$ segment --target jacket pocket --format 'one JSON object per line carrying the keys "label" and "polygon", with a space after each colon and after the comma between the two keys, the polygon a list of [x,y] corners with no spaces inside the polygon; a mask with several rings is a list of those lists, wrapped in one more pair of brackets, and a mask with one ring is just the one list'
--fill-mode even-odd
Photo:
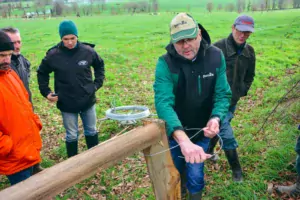
{"label": "jacket pocket", "polygon": [[87,94],[90,95],[94,94],[95,90],[96,92],[96,87],[94,83],[90,83],[84,86],[83,87]]}

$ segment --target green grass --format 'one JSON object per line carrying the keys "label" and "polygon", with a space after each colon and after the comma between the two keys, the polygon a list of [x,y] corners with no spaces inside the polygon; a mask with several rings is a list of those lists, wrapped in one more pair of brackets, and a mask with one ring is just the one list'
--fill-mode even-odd
{"label": "green grass", "polygon": [[[257,132],[269,112],[274,108],[278,101],[300,78],[300,62],[299,58],[300,46],[300,29],[299,10],[291,10],[261,13],[247,13],[254,17],[256,24],[256,31],[248,41],[255,48],[257,60],[255,80],[247,97],[241,100],[232,123],[236,137],[240,145],[239,150],[245,178],[243,184],[236,184],[231,181],[231,173],[223,154],[219,163],[221,170],[212,169],[212,164],[207,162],[207,185],[203,199],[212,199],[217,196],[223,199],[275,199],[278,197],[267,194],[267,183],[272,182],[280,183],[291,179],[289,173],[296,173],[289,165],[295,158],[294,146],[296,137],[299,133],[296,129],[299,122],[299,85],[287,98],[298,97],[293,101],[284,101],[266,124],[264,131]],[[67,18],[74,20],[79,28],[79,40],[96,44],[95,49],[105,61],[106,71],[106,80],[103,88],[98,91],[97,115],[99,119],[105,117],[105,111],[111,107],[112,101],[116,106],[137,104],[148,106],[154,114],[155,112],[152,86],[154,79],[155,64],[159,56],[165,53],[164,48],[169,41],[168,25],[174,14],[161,12],[159,16],[151,16],[147,14],[111,16],[106,15],[76,18],[72,17]],[[36,70],[47,49],[59,42],[58,25],[62,18],[26,20],[21,19],[1,20],[0,27],[12,25],[20,29],[23,41],[22,53],[32,62],[32,72],[31,87],[35,109],[42,119],[44,127],[42,132],[43,142],[43,167],[49,167],[67,158],[64,143],[64,130],[59,112],[54,105],[50,104],[39,94],[36,77]],[[105,170],[99,170],[96,175],[72,187],[56,197],[56,199],[99,199],[104,196],[108,199],[155,199],[147,172],[145,161],[140,155],[136,154]],[[203,12],[203,1],[192,1],[200,7],[194,6],[191,13],[197,21],[202,23],[210,33],[213,42],[229,35],[232,23],[237,16],[237,13],[214,12],[210,14]],[[101,141],[107,140],[125,128],[114,121],[109,120],[103,122],[99,129]],[[173,8],[179,11],[185,11],[186,1],[179,1],[180,6]],[[0,189],[8,186],[7,178],[1,177],[0,182]],[[86,150],[84,138],[80,138],[79,145],[81,151]],[[53,79],[50,86],[53,88]]]}

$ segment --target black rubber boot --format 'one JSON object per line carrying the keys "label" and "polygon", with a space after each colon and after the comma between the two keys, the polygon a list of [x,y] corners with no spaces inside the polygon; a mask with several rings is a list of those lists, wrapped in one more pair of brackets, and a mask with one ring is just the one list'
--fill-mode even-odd
{"label": "black rubber boot", "polygon": [[189,194],[189,200],[201,200],[202,196],[202,191],[197,193],[191,194]]}
{"label": "black rubber boot", "polygon": [[69,158],[78,154],[78,141],[73,141],[75,142],[66,142],[66,146],[68,158]]}
{"label": "black rubber boot", "polygon": [[300,197],[300,177],[298,174],[297,179],[297,180],[296,184],[289,186],[278,186],[276,189],[277,192],[281,193],[285,193],[295,198],[296,197]]}
{"label": "black rubber boot", "polygon": [[97,145],[98,145],[99,142],[98,137],[98,133],[93,136],[85,136],[87,147],[89,149]]}
{"label": "black rubber boot", "polygon": [[230,166],[232,171],[232,178],[234,182],[242,182],[242,169],[239,160],[238,155],[236,149],[232,149],[234,150],[226,150],[224,151]]}
{"label": "black rubber boot", "polygon": [[37,164],[33,166],[32,175],[36,174],[44,170],[45,169],[41,167],[40,163]]}

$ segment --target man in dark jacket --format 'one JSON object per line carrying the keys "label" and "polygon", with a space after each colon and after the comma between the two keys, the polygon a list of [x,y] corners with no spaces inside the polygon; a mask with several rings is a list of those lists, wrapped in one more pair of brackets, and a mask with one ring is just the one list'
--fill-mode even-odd
{"label": "man in dark jacket", "polygon": [[[14,45],[14,50],[11,59],[11,67],[17,74],[22,81],[28,93],[30,102],[32,103],[31,94],[30,87],[29,89],[30,75],[30,63],[21,53],[22,42],[20,33],[18,29],[11,27],[7,27],[0,30],[4,31],[8,36],[9,36]],[[33,167],[33,174],[35,174],[42,171],[44,169],[40,166],[40,162],[34,166]]]}
{"label": "man in dark jacket", "polygon": [[[201,199],[202,193],[204,186],[204,161],[212,156],[206,153],[210,138],[214,137],[219,131],[219,124],[224,118],[228,110],[231,96],[231,92],[225,74],[226,69],[224,57],[220,50],[210,45],[210,39],[208,34],[205,29],[186,13],[181,13],[173,18],[170,25],[171,39],[171,43],[166,47],[167,53],[159,58],[156,67],[154,87],[155,97],[155,105],[159,118],[165,120],[173,161],[181,176],[182,188],[185,184],[184,175],[186,175],[186,186],[189,192],[189,198],[197,200]],[[200,130],[202,127],[204,133],[196,134],[199,131],[189,130],[194,128]]]}
{"label": "man in dark jacket", "polygon": [[[227,79],[231,88],[232,92],[232,97],[230,106],[226,117],[221,126],[220,134],[219,134],[223,141],[223,149],[232,170],[232,175],[233,181],[238,182],[242,181],[242,169],[239,161],[238,156],[236,149],[238,146],[237,142],[234,137],[232,127],[230,126],[230,122],[233,117],[234,112],[238,101],[241,97],[246,96],[249,89],[254,79],[255,73],[255,53],[253,47],[245,42],[254,31],[254,20],[250,16],[242,15],[237,17],[232,27],[232,32],[227,39],[225,38],[213,44],[217,47],[221,49],[225,56],[226,62],[226,69]],[[209,153],[213,153],[213,150],[219,138],[215,137],[211,141],[209,149]]]}
{"label": "man in dark jacket", "polygon": [[[47,54],[41,63],[37,71],[38,81],[40,91],[43,96],[52,102],[57,102],[57,106],[60,110],[62,115],[64,126],[66,130],[66,145],[68,157],[76,155],[78,151],[78,116],[79,114],[83,123],[85,139],[89,149],[98,144],[98,134],[96,128],[96,110],[95,108],[96,98],[95,94],[98,89],[102,87],[104,79],[104,62],[99,56],[93,48],[95,45],[78,42],[78,32],[75,24],[71,21],[62,21],[59,26],[59,32],[61,39],[60,43],[48,50]],[[49,87],[49,74],[54,72],[55,94]],[[93,80],[91,68],[92,66],[94,70],[95,79]]]}
{"label": "man in dark jacket", "polygon": [[18,75],[22,81],[30,97],[30,100],[32,103],[31,98],[31,92],[29,87],[30,77],[30,63],[21,53],[21,49],[22,45],[21,36],[19,30],[15,28],[11,27],[7,27],[2,29],[11,39],[14,45],[14,51],[11,60],[11,67]]}

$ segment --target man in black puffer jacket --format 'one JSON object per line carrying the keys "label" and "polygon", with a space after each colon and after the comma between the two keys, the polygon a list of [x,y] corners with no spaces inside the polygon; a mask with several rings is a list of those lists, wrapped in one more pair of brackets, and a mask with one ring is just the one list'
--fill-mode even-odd
{"label": "man in black puffer jacket", "polygon": [[[95,45],[78,42],[78,34],[76,26],[72,21],[62,21],[59,26],[59,33],[62,41],[60,43],[48,50],[47,54],[41,63],[37,71],[38,81],[40,91],[43,96],[52,102],[57,102],[57,106],[60,110],[62,115],[64,126],[66,130],[66,145],[68,157],[76,155],[78,150],[78,114],[81,117],[83,124],[87,147],[90,148],[98,144],[98,134],[96,128],[96,112],[95,108],[96,98],[95,94],[98,89],[102,87],[105,76],[104,73],[104,62],[99,56],[93,48]],[[55,94],[49,87],[49,74],[54,72]],[[91,65],[94,69],[95,80],[93,80]]]}

